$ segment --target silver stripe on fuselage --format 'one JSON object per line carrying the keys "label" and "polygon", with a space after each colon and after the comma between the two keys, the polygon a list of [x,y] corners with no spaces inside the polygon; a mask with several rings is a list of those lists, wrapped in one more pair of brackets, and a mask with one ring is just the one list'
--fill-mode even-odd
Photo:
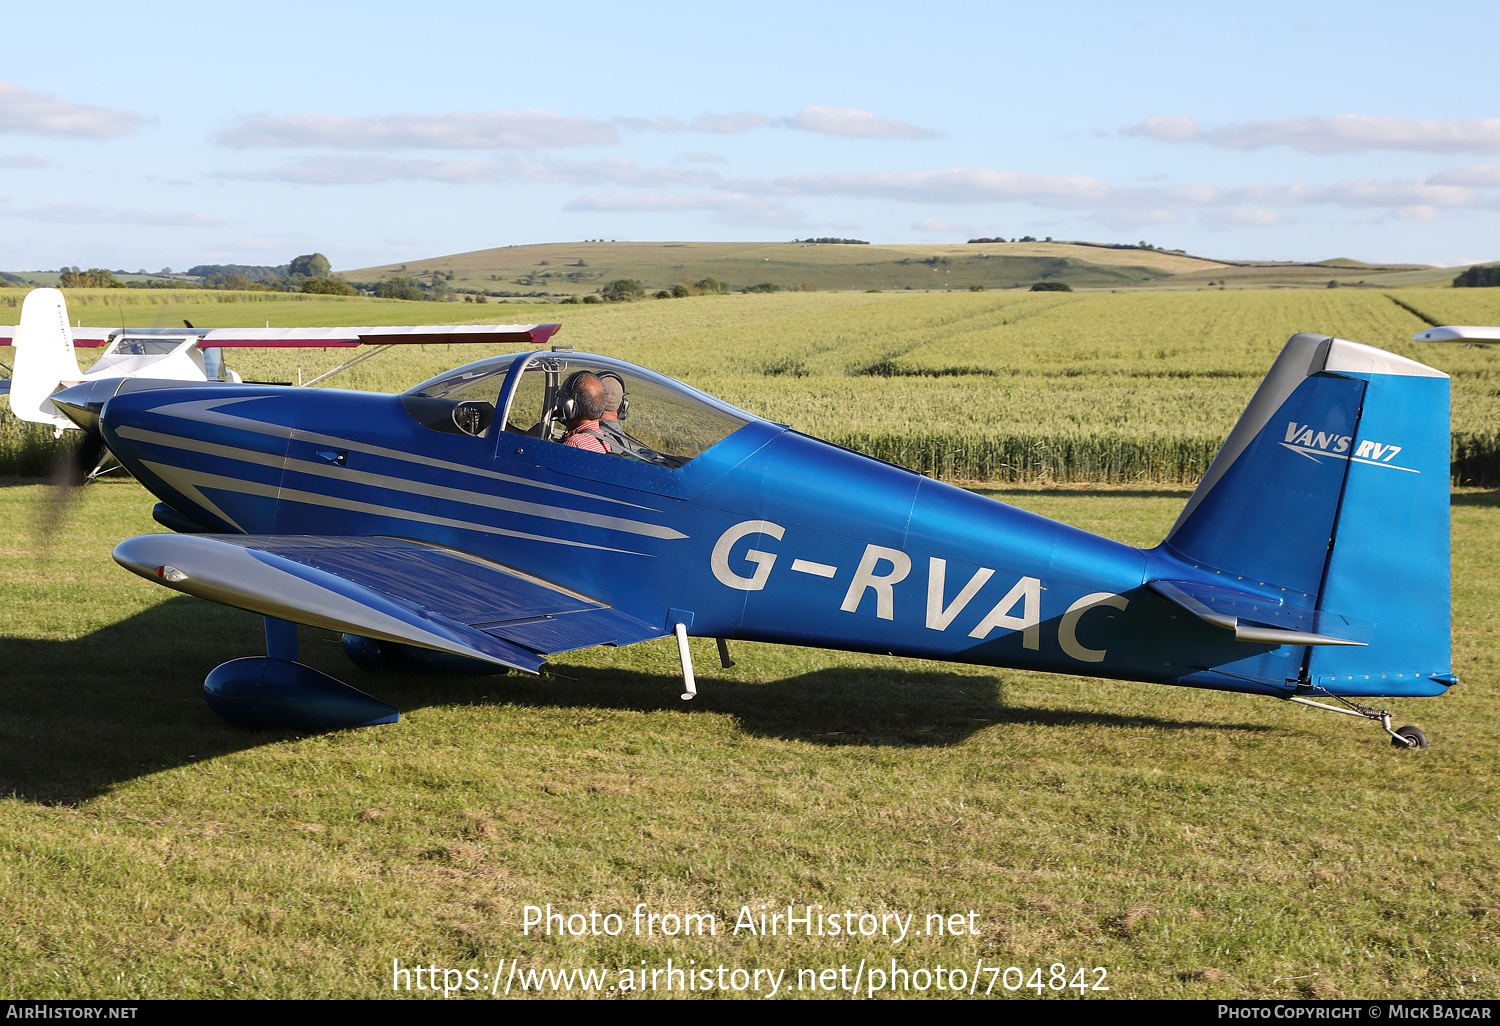
{"label": "silver stripe on fuselage", "polygon": [[[564,486],[540,482],[517,476],[473,467],[335,436],[295,430],[289,433],[294,440],[345,448],[387,458],[525,486],[577,496],[654,512],[661,512],[655,508]],[[149,412],[204,423],[214,423],[262,434],[285,438],[289,430],[286,426],[269,424],[257,420],[219,412],[218,407],[270,397],[263,395],[174,403],[154,408]]]}
{"label": "silver stripe on fuselage", "polygon": [[627,519],[432,484],[310,461],[126,426],[115,430],[121,438],[274,468],[283,467],[288,471],[335,480],[351,481],[365,486],[428,496],[530,516],[670,540],[686,538],[684,534],[671,528]]}
{"label": "silver stripe on fuselage", "polygon": [[[322,507],[379,515],[401,520],[431,524],[532,541],[627,554],[650,556],[649,553],[499,528],[472,522],[417,513],[413,511],[334,497],[319,493],[304,492],[241,479],[193,471],[143,460],[142,465],[180,491],[201,496],[201,488],[215,488],[242,494],[257,495]],[[242,531],[242,526],[225,515],[225,520]],[[204,505],[212,507],[205,499]]]}

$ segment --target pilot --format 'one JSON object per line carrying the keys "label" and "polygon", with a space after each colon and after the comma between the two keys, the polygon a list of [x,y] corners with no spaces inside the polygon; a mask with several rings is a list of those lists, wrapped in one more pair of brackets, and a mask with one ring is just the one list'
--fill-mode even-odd
{"label": "pilot", "polygon": [[608,421],[619,421],[622,407],[628,411],[628,404],[622,378],[613,372],[604,372],[598,376],[604,391],[604,412],[601,417],[601,422]]}
{"label": "pilot", "polygon": [[629,402],[622,378],[617,374],[609,372],[598,375],[604,391],[604,410],[600,419],[599,429],[610,441],[612,450],[616,452],[629,452],[631,440],[625,433],[620,424],[621,415],[628,412]]}
{"label": "pilot", "polygon": [[588,371],[579,371],[570,377],[564,386],[562,412],[570,429],[561,440],[562,444],[608,455],[612,449],[600,426],[600,419],[605,411],[605,389],[599,378]]}
{"label": "pilot", "polygon": [[666,464],[661,454],[635,439],[624,430],[620,420],[629,414],[630,401],[621,376],[615,373],[606,371],[598,375],[604,389],[605,399],[605,409],[600,419],[599,428],[606,438],[613,453],[640,461],[661,465]]}

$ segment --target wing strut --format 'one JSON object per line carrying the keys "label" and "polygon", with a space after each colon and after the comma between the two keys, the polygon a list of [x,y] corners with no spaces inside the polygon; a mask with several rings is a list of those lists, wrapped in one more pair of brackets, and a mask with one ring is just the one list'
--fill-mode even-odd
{"label": "wing strut", "polygon": [[385,344],[371,349],[365,350],[338,366],[304,383],[305,387],[310,387],[381,353],[391,348],[393,344]]}

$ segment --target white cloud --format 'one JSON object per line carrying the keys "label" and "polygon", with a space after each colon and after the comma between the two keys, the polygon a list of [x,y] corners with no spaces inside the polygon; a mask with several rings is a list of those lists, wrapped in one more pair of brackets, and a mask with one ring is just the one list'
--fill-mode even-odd
{"label": "white cloud", "polygon": [[516,164],[516,176],[530,181],[588,184],[604,181],[653,188],[669,185],[686,185],[709,186],[718,184],[721,179],[717,172],[710,170],[694,170],[674,168],[646,168],[623,158],[608,158],[595,161],[562,161],[556,160]]}
{"label": "white cloud", "polygon": [[[963,205],[1026,203],[1041,207],[1084,211],[1112,227],[1176,222],[1188,211],[1200,210],[1219,223],[1259,228],[1291,222],[1276,211],[1318,205],[1339,208],[1377,210],[1408,219],[1429,219],[1449,210],[1500,208],[1500,195],[1486,194],[1479,185],[1442,184],[1437,177],[1423,178],[1345,180],[1326,185],[1303,182],[1259,183],[1229,188],[1204,184],[1118,187],[1085,175],[1045,175],[990,168],[957,168],[940,170],[860,173],[807,173],[755,179],[730,179],[722,187],[742,193],[781,196],[830,196],[890,200],[920,204]],[[1492,165],[1475,165],[1449,176],[1500,186],[1500,169]]]}
{"label": "white cloud", "polygon": [[308,158],[262,171],[221,172],[216,177],[239,180],[284,182],[293,184],[334,185],[374,184],[395,181],[435,181],[450,184],[469,184],[498,181],[505,176],[504,165],[490,162],[425,159],[399,160],[381,156],[349,156],[333,155]]}
{"label": "white cloud", "polygon": [[745,111],[722,115],[703,114],[689,123],[690,130],[715,134],[734,134],[757,128],[768,127],[776,123],[774,118],[754,112]]}
{"label": "white cloud", "polygon": [[729,182],[727,186],[744,192],[815,196],[839,195],[917,202],[961,203],[1034,202],[1049,205],[1089,206],[1107,199],[1113,190],[1104,182],[1084,175],[1056,176],[983,168],[955,168],[942,170],[858,173],[805,173],[759,179],[742,179]]}
{"label": "white cloud", "polygon": [[911,225],[912,230],[930,233],[953,235],[958,234],[969,235],[973,233],[970,225],[934,218],[925,218]]}
{"label": "white cloud", "polygon": [[1238,207],[1213,213],[1211,219],[1223,224],[1238,227],[1272,227],[1291,223],[1287,217],[1275,211],[1264,208],[1244,207]]}
{"label": "white cloud", "polygon": [[530,150],[620,143],[617,130],[734,134],[776,126],[851,137],[924,139],[942,136],[941,132],[855,109],[806,106],[794,116],[779,118],[749,110],[720,114],[706,112],[689,119],[666,117],[617,117],[606,120],[540,110],[458,111],[436,114],[403,113],[363,117],[329,114],[304,114],[282,117],[263,115],[243,118],[219,132],[217,143],[230,148],[291,147],[317,149],[386,151],[420,149],[490,150],[495,149]]}
{"label": "white cloud", "polygon": [[621,157],[590,161],[466,161],[435,159],[399,159],[375,155],[361,156],[330,155],[313,157],[262,171],[220,172],[216,177],[241,180],[286,182],[297,184],[328,185],[373,184],[395,181],[430,181],[459,185],[514,181],[586,184],[609,182],[652,188],[667,185],[715,185],[721,178],[715,171],[671,168],[645,168]]}
{"label": "white cloud", "polygon": [[567,203],[563,210],[578,212],[641,213],[675,213],[696,210],[712,211],[720,222],[743,227],[761,227],[800,226],[806,222],[801,214],[773,201],[739,193],[726,193],[702,195],[663,193],[615,193],[584,196]]}
{"label": "white cloud", "polygon": [[1427,222],[1439,220],[1442,216],[1442,211],[1436,207],[1429,205],[1415,205],[1396,209],[1394,216],[1401,219]]}
{"label": "white cloud", "polygon": [[733,134],[778,124],[778,120],[767,115],[749,111],[743,111],[722,115],[717,115],[706,112],[690,120],[666,117],[653,118],[619,117],[613,119],[616,124],[634,130],[650,130],[666,132],[677,132],[688,131],[715,134]]}
{"label": "white cloud", "polygon": [[487,112],[453,112],[433,115],[401,114],[367,117],[309,114],[280,118],[264,116],[246,118],[219,133],[218,143],[231,148],[272,147],[294,147],[323,149],[399,150],[406,149],[531,149],[619,143],[619,137],[613,125],[605,121],[538,110],[503,110]]}
{"label": "white cloud", "polygon": [[40,169],[53,166],[53,161],[33,154],[13,154],[0,156],[0,168],[17,169]]}
{"label": "white cloud", "polygon": [[923,139],[942,137],[943,132],[912,125],[899,119],[882,117],[864,110],[808,105],[793,116],[782,120],[789,127],[801,130],[837,135],[865,138],[890,138]]}
{"label": "white cloud", "polygon": [[0,200],[0,217],[17,218],[55,223],[90,225],[111,224],[179,227],[209,227],[223,225],[223,221],[203,212],[159,213],[135,210],[111,210],[84,203],[70,204],[45,204],[22,208],[14,207],[6,200]]}
{"label": "white cloud", "polygon": [[1190,115],[1156,115],[1147,118],[1138,125],[1120,129],[1123,135],[1142,135],[1159,141],[1170,142],[1187,142],[1197,140],[1202,134],[1202,129]]}
{"label": "white cloud", "polygon": [[943,132],[912,125],[899,119],[882,117],[864,110],[808,105],[794,115],[778,118],[751,111],[742,111],[720,115],[706,112],[693,119],[618,117],[613,122],[628,129],[673,132],[689,131],[716,134],[735,134],[755,129],[778,126],[820,133],[865,138],[897,138],[920,139],[940,137]]}
{"label": "white cloud", "polygon": [[1475,187],[1500,187],[1500,164],[1473,164],[1448,168],[1428,178],[1429,184],[1455,185]]}
{"label": "white cloud", "polygon": [[1179,210],[1164,208],[1107,208],[1095,211],[1092,215],[1092,219],[1112,229],[1128,230],[1161,225],[1174,225],[1183,221]]}
{"label": "white cloud", "polygon": [[0,80],[0,133],[65,136],[99,139],[115,138],[133,132],[148,119],[133,111],[77,104],[58,96],[33,92],[13,82]]}
{"label": "white cloud", "polygon": [[1330,117],[1294,117],[1230,124],[1204,131],[1189,115],[1157,115],[1120,131],[1127,135],[1140,135],[1168,143],[1200,142],[1219,147],[1244,150],[1283,146],[1318,155],[1379,150],[1397,150],[1444,154],[1500,152],[1500,118],[1456,119],[1421,119],[1352,114],[1343,114]]}

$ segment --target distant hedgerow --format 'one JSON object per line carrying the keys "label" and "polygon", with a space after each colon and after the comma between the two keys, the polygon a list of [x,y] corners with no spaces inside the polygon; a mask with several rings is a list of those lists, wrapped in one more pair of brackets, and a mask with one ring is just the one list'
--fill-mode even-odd
{"label": "distant hedgerow", "polygon": [[1493,287],[1500,286],[1500,264],[1485,266],[1474,266],[1467,269],[1456,277],[1452,283],[1454,287]]}

